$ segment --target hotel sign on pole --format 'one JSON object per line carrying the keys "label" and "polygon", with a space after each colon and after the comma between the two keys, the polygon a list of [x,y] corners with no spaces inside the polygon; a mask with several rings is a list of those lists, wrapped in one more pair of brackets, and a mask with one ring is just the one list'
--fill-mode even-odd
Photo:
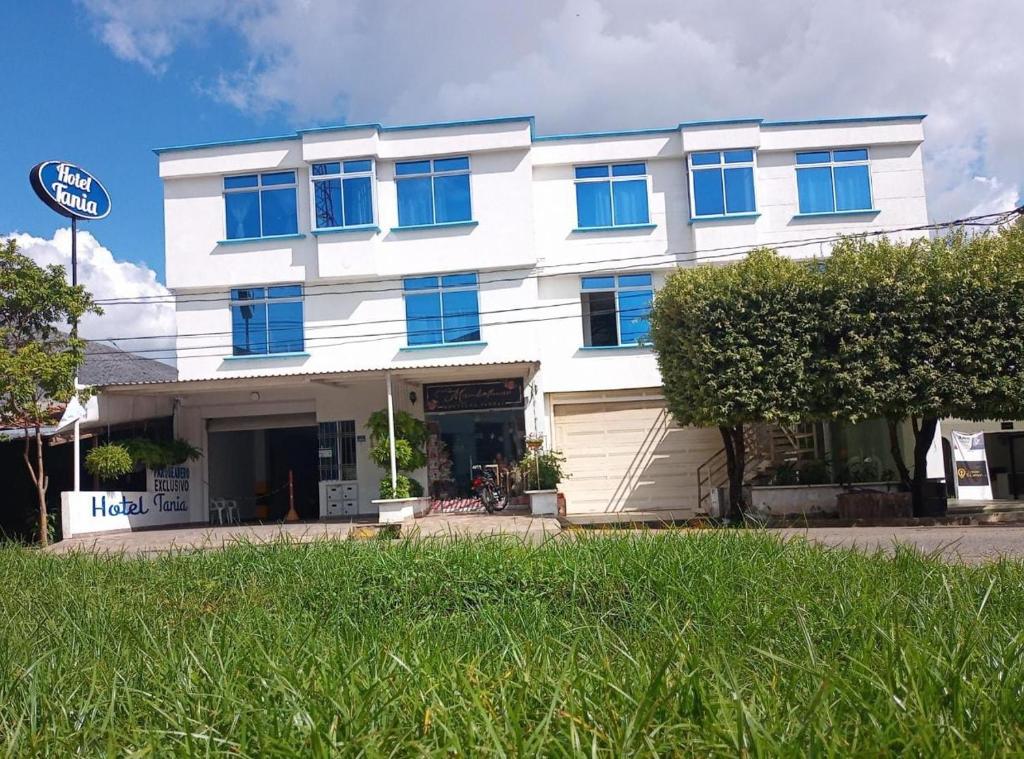
{"label": "hotel sign on pole", "polygon": [[110,196],[99,180],[82,168],[68,162],[51,160],[42,162],[33,167],[30,172],[30,183],[39,198],[48,206],[59,214],[73,219],[88,220],[101,220],[109,214],[111,207]]}

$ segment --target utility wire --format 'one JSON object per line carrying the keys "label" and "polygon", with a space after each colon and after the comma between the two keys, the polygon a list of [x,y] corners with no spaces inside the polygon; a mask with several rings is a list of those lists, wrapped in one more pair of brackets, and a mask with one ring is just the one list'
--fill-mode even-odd
{"label": "utility wire", "polygon": [[[505,314],[556,308],[574,308],[573,313],[559,316],[505,321],[481,322],[481,326],[491,327],[580,317],[579,301],[573,301],[480,311],[479,315]],[[322,341],[318,347],[356,343],[388,337],[408,335],[407,329],[397,331],[369,333],[343,336],[333,335],[311,336],[304,339],[305,344]],[[180,348],[162,348],[140,349],[131,352],[138,354],[182,355],[188,352],[188,357],[215,356],[223,355],[224,341],[214,344],[185,346]],[[955,226],[966,223],[977,223],[980,219],[1024,214],[1024,206],[1013,211],[988,214],[953,221],[896,230],[871,230],[868,234],[882,234],[895,231],[907,231],[928,228]],[[122,337],[93,338],[94,340],[111,342],[150,339],[174,339],[182,337],[209,337],[233,335],[233,331],[214,331],[199,333],[184,333],[177,335],[126,336]],[[333,324],[319,324],[307,325],[304,329],[343,329],[374,324],[397,323],[407,323],[407,318],[395,318]],[[216,353],[201,354],[192,352],[216,348]],[[593,311],[592,315],[612,314],[619,311]],[[311,295],[322,294],[354,294],[354,291],[343,293],[311,293]],[[290,320],[282,324],[296,325],[304,323]],[[990,226],[1001,222],[993,221],[980,226]],[[800,245],[808,244],[808,240],[796,241]],[[859,235],[839,235],[832,239]],[[520,281],[528,277],[510,278],[515,281]],[[631,266],[650,266],[649,262]],[[782,244],[767,247],[780,248]],[[622,266],[618,270],[630,268]],[[581,274],[587,272],[567,272]]]}
{"label": "utility wire", "polygon": [[[629,260],[670,258],[674,260],[683,259],[682,263],[698,263],[741,255],[758,247],[781,249],[818,245],[851,237],[879,236],[901,232],[929,231],[962,226],[993,226],[1004,222],[1008,217],[1021,212],[1022,208],[961,218],[948,221],[901,227],[866,230],[812,238],[792,239],[766,243],[760,246],[751,246],[747,244],[676,252],[654,253],[551,264],[538,269],[574,267],[616,263]],[[231,288],[219,288],[212,291],[177,297],[172,293],[153,295],[99,299],[93,301],[98,305],[112,305],[219,302],[229,299]],[[367,294],[405,291],[402,286],[356,290],[337,290],[355,285],[368,285],[404,281],[405,275],[343,282],[315,283],[304,284],[304,296],[344,294]],[[480,284],[487,284],[518,281],[532,278],[562,276],[570,274],[589,273],[585,271],[565,271],[548,274],[518,275],[513,277],[483,280]],[[530,267],[521,265],[485,269],[484,274],[523,270]],[[309,292],[321,288],[332,288],[327,293]],[[619,241],[601,244],[624,244]],[[653,262],[640,265],[659,265]]]}

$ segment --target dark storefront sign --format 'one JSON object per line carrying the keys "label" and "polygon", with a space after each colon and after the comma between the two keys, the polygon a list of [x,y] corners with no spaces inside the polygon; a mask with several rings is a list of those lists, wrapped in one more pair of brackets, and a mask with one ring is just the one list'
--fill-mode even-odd
{"label": "dark storefront sign", "polygon": [[520,408],[524,405],[522,378],[509,379],[458,383],[430,384],[424,386],[425,408],[427,413],[497,409]]}
{"label": "dark storefront sign", "polygon": [[958,481],[961,486],[982,487],[989,485],[989,478],[985,461],[972,461],[958,460],[956,463]]}

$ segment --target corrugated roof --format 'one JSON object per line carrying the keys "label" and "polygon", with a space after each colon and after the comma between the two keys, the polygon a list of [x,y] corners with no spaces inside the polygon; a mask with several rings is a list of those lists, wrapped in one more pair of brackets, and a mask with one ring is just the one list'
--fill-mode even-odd
{"label": "corrugated roof", "polygon": [[522,364],[539,364],[539,359],[509,360],[417,363],[364,367],[297,372],[284,370],[242,375],[215,375],[182,379],[141,379],[104,383],[105,388],[137,386],[179,385],[208,382],[242,381],[252,379],[295,378],[301,380],[303,377],[378,373],[390,370],[394,372],[406,372],[430,369],[484,367],[493,366],[506,366]]}

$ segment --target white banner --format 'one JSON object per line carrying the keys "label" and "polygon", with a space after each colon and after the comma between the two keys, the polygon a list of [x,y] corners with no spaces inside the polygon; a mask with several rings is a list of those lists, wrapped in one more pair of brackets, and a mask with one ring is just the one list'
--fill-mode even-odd
{"label": "white banner", "polygon": [[951,431],[951,438],[957,483],[957,497],[962,500],[993,500],[985,446],[984,433],[980,432],[972,434]]}

